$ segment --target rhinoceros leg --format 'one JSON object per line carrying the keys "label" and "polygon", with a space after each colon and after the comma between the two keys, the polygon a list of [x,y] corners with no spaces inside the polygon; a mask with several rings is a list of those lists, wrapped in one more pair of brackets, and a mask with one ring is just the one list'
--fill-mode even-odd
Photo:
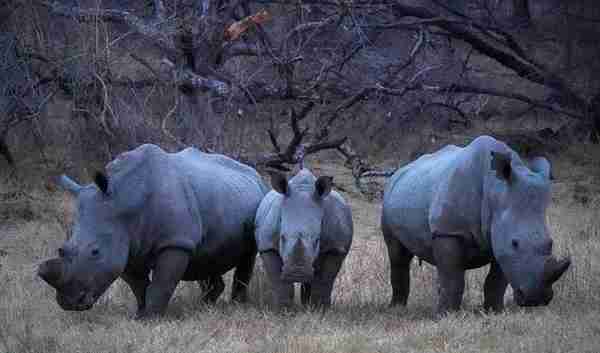
{"label": "rhinoceros leg", "polygon": [[136,317],[141,315],[145,309],[146,291],[147,288],[150,283],[149,277],[149,273],[146,271],[139,273],[130,271],[126,271],[121,276],[124,281],[128,284],[135,296],[137,301],[137,310]]}
{"label": "rhinoceros leg", "polygon": [[284,306],[292,306],[294,299],[294,288],[293,283],[285,282],[281,280],[281,275],[282,261],[279,255],[271,250],[267,252],[261,253],[261,258],[274,294],[275,306],[279,309]]}
{"label": "rhinoceros leg", "polygon": [[387,236],[383,235],[386,243],[391,268],[390,275],[390,279],[393,293],[392,295],[391,306],[399,305],[406,306],[410,290],[410,265],[411,261],[414,256],[399,240],[390,235]]}
{"label": "rhinoceros leg", "polygon": [[508,282],[500,267],[496,261],[492,261],[490,265],[490,269],[484,284],[484,310],[492,310],[498,312],[503,310],[504,306],[504,295]]}
{"label": "rhinoceros leg", "polygon": [[311,284],[307,283],[303,283],[301,286],[301,302],[303,305],[307,305],[310,303],[311,293]]}
{"label": "rhinoceros leg", "polygon": [[162,251],[157,258],[155,267],[153,270],[152,280],[146,291],[145,309],[139,318],[143,319],[162,314],[165,310],[172,295],[176,287],[184,274],[189,262],[189,253],[183,250],[174,248],[169,248]]}
{"label": "rhinoceros leg", "polygon": [[225,284],[221,276],[216,276],[208,278],[209,280],[200,282],[201,287],[207,291],[204,294],[202,300],[208,303],[215,303],[225,289]]}
{"label": "rhinoceros leg", "polygon": [[460,309],[465,285],[464,275],[465,273],[463,243],[458,237],[438,237],[433,238],[433,254],[438,273],[440,288],[440,294],[437,313],[442,314]]}
{"label": "rhinoceros leg", "polygon": [[310,304],[323,309],[327,309],[331,304],[331,294],[335,280],[345,258],[345,255],[333,254],[328,254],[326,255],[321,255],[318,259],[316,265],[315,277],[311,283]]}
{"label": "rhinoceros leg", "polygon": [[232,300],[244,303],[248,301],[248,289],[250,281],[253,271],[255,263],[256,257],[256,252],[251,253],[246,255],[241,261],[236,268],[234,275],[232,293]]}

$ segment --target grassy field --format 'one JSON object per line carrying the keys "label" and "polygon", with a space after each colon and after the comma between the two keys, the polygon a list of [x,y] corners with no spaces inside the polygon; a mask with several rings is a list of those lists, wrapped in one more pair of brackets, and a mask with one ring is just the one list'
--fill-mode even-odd
{"label": "grassy field", "polygon": [[371,202],[354,192],[347,170],[337,165],[315,165],[316,173],[334,175],[336,183],[348,191],[343,193],[352,206],[355,228],[353,247],[336,282],[333,309],[325,314],[300,310],[290,313],[276,314],[268,308],[269,291],[259,260],[251,287],[252,304],[242,305],[228,303],[229,289],[216,306],[204,306],[198,302],[201,295],[197,283],[184,283],[179,286],[165,318],[157,321],[140,323],[132,320],[135,307],[134,297],[122,281],[118,280],[89,312],[63,312],[54,301],[54,290],[35,277],[37,263],[53,255],[64,237],[64,219],[69,200],[61,193],[40,187],[25,193],[19,179],[4,177],[0,182],[0,347],[0,352],[336,352],[600,352],[600,221],[599,217],[600,199],[593,176],[582,170],[579,174],[572,172],[576,166],[561,165],[570,171],[555,181],[553,200],[548,216],[557,255],[570,254],[575,262],[556,286],[555,300],[547,307],[524,309],[513,304],[510,288],[506,294],[507,310],[502,314],[488,315],[481,312],[483,279],[487,268],[468,273],[463,310],[439,320],[432,314],[437,300],[436,273],[430,265],[412,262],[412,289],[407,308],[387,308],[391,295],[387,256],[379,228],[380,202]]}

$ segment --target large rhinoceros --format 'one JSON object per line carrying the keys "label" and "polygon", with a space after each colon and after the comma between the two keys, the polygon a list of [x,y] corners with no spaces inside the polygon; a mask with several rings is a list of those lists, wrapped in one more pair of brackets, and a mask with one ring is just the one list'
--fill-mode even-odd
{"label": "large rhinoceros", "polygon": [[301,299],[303,304],[309,304],[323,308],[329,307],[331,302],[331,294],[334,282],[344,260],[350,249],[353,233],[351,209],[338,192],[332,190],[332,178],[325,176],[317,178],[307,169],[301,169],[289,182],[280,173],[273,173],[272,180],[273,190],[268,193],[260,204],[256,218],[256,241],[269,281],[273,288],[277,307],[288,306],[294,302],[294,282],[302,283]]}
{"label": "large rhinoceros", "polygon": [[459,309],[462,300],[465,270],[476,268],[491,264],[484,286],[484,308],[497,311],[503,310],[504,293],[509,282],[513,288],[516,304],[523,306],[547,305],[553,297],[552,284],[557,281],[570,265],[570,259],[556,260],[552,255],[552,243],[546,223],[546,209],[550,201],[550,163],[544,158],[539,157],[527,162],[505,144],[489,136],[481,136],[465,147],[450,145],[432,154],[425,155],[395,172],[385,188],[381,223],[391,265],[392,304],[406,305],[410,285],[409,268],[411,260],[415,255],[437,267],[440,289],[438,313]]}
{"label": "large rhinoceros", "polygon": [[[157,146],[146,144],[120,155],[107,166],[107,177],[100,173],[95,176],[96,185],[81,186],[64,175],[59,179],[62,186],[76,196],[78,210],[71,237],[58,249],[59,257],[46,261],[39,266],[38,275],[57,290],[57,301],[64,310],[88,310],[119,276],[130,286],[137,299],[139,318],[161,314],[165,309],[179,281],[200,281],[209,287],[205,297],[206,301],[216,301],[224,289],[223,274],[235,267],[232,295],[233,300],[246,301],[247,287],[253,270],[256,254],[253,227],[257,207],[268,190],[255,170],[222,155],[204,153],[194,148],[188,148],[176,153],[167,153]],[[148,279],[152,271],[152,282]]]}

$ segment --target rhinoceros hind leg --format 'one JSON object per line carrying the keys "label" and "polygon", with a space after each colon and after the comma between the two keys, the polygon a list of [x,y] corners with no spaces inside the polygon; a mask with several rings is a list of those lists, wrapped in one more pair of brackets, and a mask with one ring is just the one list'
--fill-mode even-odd
{"label": "rhinoceros hind leg", "polygon": [[310,303],[311,293],[311,284],[307,283],[303,283],[301,286],[301,301],[303,305],[307,305]]}
{"label": "rhinoceros hind leg", "polygon": [[175,248],[169,248],[164,250],[158,255],[152,277],[152,281],[149,285],[146,291],[145,310],[137,318],[144,319],[151,318],[155,316],[160,315],[164,312],[169,302],[176,287],[183,276],[189,262],[190,257],[187,251]]}
{"label": "rhinoceros hind leg", "polygon": [[233,281],[232,296],[232,300],[237,302],[244,303],[248,301],[248,290],[249,284],[253,273],[256,257],[256,252],[252,252],[243,257],[243,258],[240,262],[236,268],[234,275]]}
{"label": "rhinoceros hind leg", "polygon": [[459,310],[462,300],[464,290],[465,282],[464,250],[462,240],[456,237],[438,237],[433,238],[433,254],[438,273],[440,288],[440,294],[437,313],[438,315],[453,311]]}
{"label": "rhinoceros hind leg", "polygon": [[282,261],[280,255],[273,251],[270,251],[261,253],[261,257],[264,267],[266,273],[271,286],[271,290],[273,293],[275,306],[278,311],[284,307],[291,307],[294,302],[294,288],[293,283],[285,282],[281,280],[281,275]]}
{"label": "rhinoceros hind leg", "polygon": [[331,303],[331,295],[334,283],[345,258],[345,255],[335,254],[328,254],[324,255],[321,255],[317,260],[315,272],[315,277],[311,283],[310,304],[321,309],[326,309],[330,307]]}
{"label": "rhinoceros hind leg", "polygon": [[500,267],[496,261],[492,261],[490,265],[490,269],[484,284],[484,310],[491,310],[497,312],[504,310],[504,296],[508,282]]}
{"label": "rhinoceros hind leg", "polygon": [[146,290],[150,283],[149,279],[148,272],[142,273],[138,273],[129,271],[125,271],[121,276],[124,281],[128,284],[136,298],[137,304],[137,312],[136,317],[140,315],[145,310]]}
{"label": "rhinoceros hind leg", "polygon": [[209,278],[209,280],[203,281],[199,281],[200,285],[205,291],[202,300],[206,303],[215,303],[223,292],[225,288],[225,284],[221,276],[214,276]]}
{"label": "rhinoceros hind leg", "polygon": [[387,247],[391,270],[390,276],[390,280],[393,292],[390,306],[400,305],[404,306],[406,305],[410,290],[410,265],[411,261],[414,256],[399,240],[392,236],[384,236]]}

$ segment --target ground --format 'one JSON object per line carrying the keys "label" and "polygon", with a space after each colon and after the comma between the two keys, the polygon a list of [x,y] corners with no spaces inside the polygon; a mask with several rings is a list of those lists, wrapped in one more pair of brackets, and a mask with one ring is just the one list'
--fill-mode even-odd
{"label": "ground", "polygon": [[315,173],[334,176],[336,184],[345,190],[343,194],[351,204],[354,218],[355,236],[352,249],[335,284],[333,309],[324,314],[301,310],[277,315],[268,306],[268,287],[259,261],[251,287],[251,303],[244,305],[229,303],[227,294],[214,307],[199,304],[200,292],[196,283],[186,283],[179,286],[165,318],[149,322],[134,322],[135,299],[124,283],[118,280],[90,311],[82,312],[64,312],[54,301],[54,291],[34,275],[39,262],[53,255],[64,238],[70,200],[59,190],[39,188],[24,192],[17,179],[6,176],[0,185],[0,233],[0,352],[341,352],[600,352],[600,346],[600,221],[597,217],[600,201],[593,175],[573,164],[555,164],[570,171],[560,173],[554,184],[553,201],[548,213],[548,220],[558,256],[570,254],[575,262],[555,287],[555,300],[547,307],[524,309],[514,305],[510,289],[506,296],[507,310],[501,314],[488,315],[481,312],[483,279],[487,268],[469,272],[462,311],[437,320],[433,314],[437,297],[435,269],[425,263],[412,262],[412,288],[407,308],[388,309],[391,293],[388,261],[379,226],[381,201],[371,201],[355,192],[347,169],[337,164],[313,163]]}

